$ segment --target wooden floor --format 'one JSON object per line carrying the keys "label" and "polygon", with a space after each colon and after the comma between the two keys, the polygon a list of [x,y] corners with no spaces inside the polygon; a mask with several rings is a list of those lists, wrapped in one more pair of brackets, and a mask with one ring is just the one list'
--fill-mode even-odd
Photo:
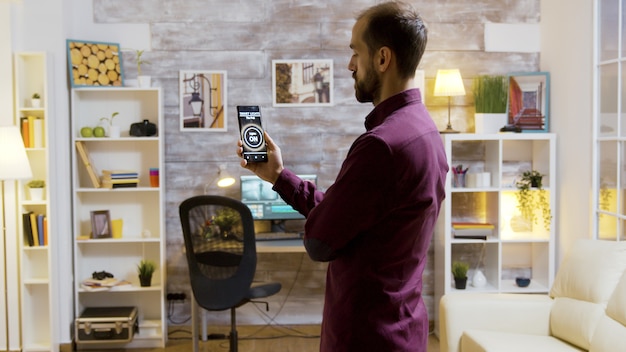
{"label": "wooden floor", "polygon": [[[304,326],[238,326],[239,342],[239,352],[319,352],[319,341],[320,327],[316,325],[308,325]],[[131,352],[155,352],[159,351],[172,352],[188,352],[192,351],[190,328],[184,327],[171,327],[168,342],[166,348],[138,349],[127,350]],[[228,352],[228,339],[212,339],[199,342],[199,352]],[[435,336],[431,334],[427,352],[439,352],[439,342]],[[213,334],[222,334],[227,336],[229,327],[215,327]]]}

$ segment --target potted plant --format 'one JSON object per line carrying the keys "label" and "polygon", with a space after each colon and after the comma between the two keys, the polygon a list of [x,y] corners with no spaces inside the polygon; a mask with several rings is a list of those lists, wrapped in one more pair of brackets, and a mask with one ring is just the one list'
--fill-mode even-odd
{"label": "potted plant", "polygon": [[152,276],[156,268],[155,263],[149,260],[141,260],[139,264],[137,265],[138,275],[140,282],[141,287],[147,287],[151,286],[151,282]]}
{"label": "potted plant", "polygon": [[117,138],[121,137],[120,136],[120,127],[116,125],[113,125],[113,121],[116,116],[119,115],[119,112],[113,112],[110,117],[104,117],[100,118],[100,121],[107,121],[108,123],[108,137]]}
{"label": "potted plant", "polygon": [[461,261],[454,261],[452,264],[452,273],[454,278],[455,284],[455,288],[460,289],[465,289],[467,284],[467,273],[469,269],[469,264],[465,262]]}
{"label": "potted plant", "polygon": [[146,64],[150,64],[150,62],[142,59],[142,56],[144,52],[144,50],[135,50],[136,54],[135,58],[135,62],[137,67],[137,74],[139,87],[150,87],[151,85],[151,77],[147,75],[142,75],[141,66],[141,65]]}
{"label": "potted plant", "polygon": [[35,92],[31,97],[31,106],[34,108],[40,108],[41,104],[41,98],[40,94]]}
{"label": "potted plant", "polygon": [[215,218],[213,222],[220,229],[220,234],[223,239],[236,238],[231,232],[234,225],[240,221],[240,214],[235,210],[231,208],[221,208],[217,213]]}
{"label": "potted plant", "polygon": [[27,185],[29,189],[30,199],[30,200],[34,200],[38,201],[43,199],[43,192],[45,185],[45,181],[43,180],[31,180]]}
{"label": "potted plant", "polygon": [[479,75],[474,78],[473,87],[473,93],[475,108],[475,129],[476,133],[498,133],[501,127],[507,124],[507,114],[506,114],[508,94],[508,86],[506,77],[502,75]]}
{"label": "potted plant", "polygon": [[542,179],[544,175],[536,170],[532,170],[528,171],[524,171],[520,180],[515,183],[518,190],[516,193],[518,203],[517,206],[521,214],[522,218],[533,224],[537,224],[538,220],[535,214],[535,210],[539,209],[542,213],[544,228],[548,231],[550,230],[551,220],[551,211],[547,191],[543,187]]}

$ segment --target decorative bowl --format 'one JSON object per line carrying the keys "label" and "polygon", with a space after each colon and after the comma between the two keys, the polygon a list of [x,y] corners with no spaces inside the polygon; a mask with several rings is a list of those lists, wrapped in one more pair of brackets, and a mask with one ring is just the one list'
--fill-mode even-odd
{"label": "decorative bowl", "polygon": [[526,287],[530,285],[531,279],[530,278],[522,277],[517,277],[515,280],[518,287]]}

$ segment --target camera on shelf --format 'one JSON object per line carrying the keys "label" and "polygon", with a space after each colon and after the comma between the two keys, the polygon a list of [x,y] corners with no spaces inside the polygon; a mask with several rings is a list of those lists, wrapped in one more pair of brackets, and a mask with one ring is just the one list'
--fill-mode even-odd
{"label": "camera on shelf", "polygon": [[99,271],[101,272],[93,272],[92,274],[92,278],[96,280],[103,280],[107,278],[113,278],[114,276],[114,275],[108,272],[104,271]]}
{"label": "camera on shelf", "polygon": [[156,124],[150,122],[147,119],[142,122],[136,123],[131,124],[129,134],[136,137],[153,136],[157,134],[157,128]]}

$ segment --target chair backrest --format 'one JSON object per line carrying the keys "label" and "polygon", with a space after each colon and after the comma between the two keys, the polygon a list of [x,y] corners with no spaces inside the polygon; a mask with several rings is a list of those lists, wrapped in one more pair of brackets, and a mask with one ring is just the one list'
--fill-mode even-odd
{"label": "chair backrest", "polygon": [[184,200],[179,207],[179,213],[182,226],[191,285],[194,297],[200,306],[208,310],[225,310],[242,304],[250,288],[256,269],[256,247],[253,218],[249,209],[246,205],[237,200],[221,196],[209,195],[200,195]]}

